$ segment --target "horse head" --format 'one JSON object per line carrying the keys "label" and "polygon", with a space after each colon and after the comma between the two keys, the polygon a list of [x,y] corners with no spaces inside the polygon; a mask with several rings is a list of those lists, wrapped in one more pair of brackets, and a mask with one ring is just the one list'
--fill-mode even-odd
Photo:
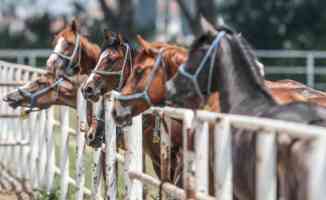
{"label": "horse head", "polygon": [[84,97],[91,100],[96,101],[98,100],[99,96],[114,89],[120,90],[130,73],[132,69],[133,51],[125,38],[119,33],[112,32],[108,31],[104,31],[104,41],[102,45],[100,57],[94,69],[89,77],[85,82],[82,88],[82,92]]}
{"label": "horse head", "polygon": [[90,66],[92,67],[95,65],[100,52],[99,47],[95,44],[91,43],[87,38],[80,33],[80,27],[77,21],[73,19],[72,23],[67,26],[60,32],[55,36],[53,43],[54,45],[54,49],[47,61],[48,70],[57,73],[58,78],[59,77],[64,75],[71,76],[79,74],[88,74],[91,70]]}
{"label": "horse head", "polygon": [[27,83],[23,86],[19,87],[14,91],[10,93],[5,96],[4,101],[8,102],[11,107],[15,108],[19,106],[23,107],[27,107],[31,109],[36,108],[41,109],[45,109],[53,105],[67,105],[72,107],[76,107],[76,91],[74,83],[68,80],[64,79],[60,79],[56,80],[54,74],[47,72],[49,73],[42,74],[35,80]]}
{"label": "horse head", "polygon": [[187,52],[185,49],[175,46],[158,42],[149,43],[139,36],[138,37],[138,42],[141,47],[141,49],[135,58],[134,68],[126,83],[122,89],[120,94],[115,97],[113,112],[113,116],[118,124],[123,124],[136,115],[144,111],[152,105],[156,105],[164,103],[165,91],[165,82],[171,78],[176,72],[180,64],[186,60],[187,56]]}

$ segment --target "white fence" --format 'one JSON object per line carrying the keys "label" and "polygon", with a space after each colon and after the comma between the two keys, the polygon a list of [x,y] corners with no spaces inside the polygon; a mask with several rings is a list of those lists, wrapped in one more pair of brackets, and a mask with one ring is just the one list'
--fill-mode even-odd
{"label": "white fence", "polygon": [[[93,165],[90,169],[85,166],[85,142],[83,134],[86,129],[85,99],[78,97],[78,127],[76,131],[69,128],[69,110],[65,107],[52,108],[36,113],[31,113],[26,121],[19,119],[17,111],[10,110],[5,103],[1,102],[0,109],[0,163],[22,178],[28,179],[34,187],[49,192],[54,189],[54,178],[56,174],[60,176],[60,199],[67,199],[68,185],[76,187],[75,198],[79,200],[87,196],[93,199],[117,199],[117,162],[121,162],[123,166],[125,188],[124,199],[143,199],[145,185],[162,188],[164,198],[175,197],[181,199],[189,199],[193,198],[202,199],[232,199],[232,179],[231,136],[230,131],[232,127],[254,130],[258,132],[256,171],[257,176],[256,195],[257,200],[271,200],[276,199],[277,180],[276,175],[276,134],[286,133],[292,136],[304,138],[315,138],[314,153],[308,163],[313,163],[314,168],[308,181],[309,200],[323,200],[325,195],[325,170],[326,142],[325,135],[326,129],[318,127],[259,118],[220,114],[203,111],[193,111],[185,109],[167,108],[152,108],[148,112],[155,112],[167,118],[171,117],[183,120],[183,190],[170,183],[163,183],[157,178],[145,173],[143,168],[142,127],[142,115],[135,117],[131,126],[124,131],[124,138],[126,145],[126,151],[117,151],[117,135],[114,122],[111,117],[112,103],[108,100],[106,104],[106,132],[106,145],[102,149],[105,153],[105,165],[101,165],[101,149],[95,150],[93,154]],[[0,62],[0,75],[3,82],[0,93],[1,97],[13,87],[5,83],[22,80],[26,82],[42,71],[19,65]],[[209,164],[209,125],[214,126],[214,147],[215,197],[208,196],[209,178],[208,174]],[[77,172],[73,177],[69,171],[70,160],[69,144],[76,141],[77,146],[75,163]],[[91,188],[85,188],[85,172],[90,170],[93,172],[93,180]],[[161,146],[165,147],[169,142],[169,134],[161,127]],[[191,130],[195,130],[193,135],[195,139],[194,148],[188,149],[188,142],[192,134]],[[168,161],[169,156],[161,156],[161,161]],[[59,121],[56,120],[55,112],[59,112]],[[60,146],[54,145],[59,136]],[[101,183],[104,174],[106,181]],[[55,163],[58,156],[60,163]],[[160,153],[168,153],[168,150]],[[101,167],[105,167],[104,173]]]}

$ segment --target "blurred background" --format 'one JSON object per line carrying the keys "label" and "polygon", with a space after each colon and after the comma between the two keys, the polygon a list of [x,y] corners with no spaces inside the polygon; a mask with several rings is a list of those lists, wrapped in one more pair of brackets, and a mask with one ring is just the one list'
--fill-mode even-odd
{"label": "blurred background", "polygon": [[256,49],[263,62],[268,66],[267,73],[270,79],[280,79],[289,78],[298,80],[320,89],[326,88],[326,71],[324,67],[326,55],[322,50],[326,50],[326,0],[270,0],[264,1],[258,0],[115,0],[21,0],[0,0],[0,59],[42,67],[50,51],[53,35],[59,31],[75,17],[79,18],[83,33],[88,35],[92,42],[101,44],[103,28],[123,33],[130,41],[134,41],[136,35],[141,33],[146,39],[173,42],[183,45],[189,45],[193,39],[201,33],[199,23],[200,15],[205,16],[212,24],[226,24],[244,35]]}

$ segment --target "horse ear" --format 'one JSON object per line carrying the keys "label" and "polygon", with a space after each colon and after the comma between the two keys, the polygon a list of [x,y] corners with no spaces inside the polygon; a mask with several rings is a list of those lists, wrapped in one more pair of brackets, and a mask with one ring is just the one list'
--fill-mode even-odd
{"label": "horse ear", "polygon": [[75,33],[79,32],[79,23],[75,18],[70,25],[71,30]]}
{"label": "horse ear", "polygon": [[144,48],[147,53],[151,47],[150,43],[144,39],[141,37],[143,36],[137,35],[137,40],[140,45]]}
{"label": "horse ear", "polygon": [[214,25],[211,24],[206,18],[201,15],[200,18],[200,23],[201,27],[204,32],[205,33],[209,33],[214,34],[214,35],[218,33],[214,26]]}

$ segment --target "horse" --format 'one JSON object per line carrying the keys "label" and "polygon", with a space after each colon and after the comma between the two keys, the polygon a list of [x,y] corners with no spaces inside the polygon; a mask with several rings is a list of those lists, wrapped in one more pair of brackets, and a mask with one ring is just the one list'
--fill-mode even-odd
{"label": "horse", "polygon": [[100,54],[100,50],[99,46],[94,43],[90,42],[87,37],[82,35],[80,32],[80,27],[77,21],[73,19],[73,21],[55,36],[53,43],[54,49],[47,60],[47,67],[49,71],[56,71],[58,77],[68,75],[66,76],[71,76],[79,74],[81,75],[86,74],[90,74],[92,67],[94,67]]}
{"label": "horse", "polygon": [[[265,85],[256,63],[255,64],[256,57],[247,41],[240,35],[234,33],[222,27],[214,36],[210,33],[205,34],[192,43],[188,61],[180,68],[173,79],[166,84],[167,90],[167,101],[177,106],[196,108],[201,104],[193,105],[194,103],[207,101],[208,96],[213,92],[218,91],[220,100],[221,112],[236,114],[263,117],[291,121],[306,124],[313,124],[322,126],[326,126],[326,109],[316,104],[307,102],[295,102],[281,105],[275,101]],[[277,139],[278,147],[278,162],[277,173],[279,186],[278,189],[278,197],[289,200],[295,199],[299,200],[308,198],[306,180],[310,169],[306,160],[311,154],[311,140],[296,139],[289,136],[289,140],[283,140],[278,135]],[[232,149],[234,192],[235,196],[241,200],[255,199],[255,151],[256,135],[254,131],[250,131],[232,128]]]}
{"label": "horse", "polygon": [[[33,112],[49,108],[51,106],[55,105],[68,106],[74,109],[78,108],[77,107],[77,94],[79,85],[88,77],[85,75],[72,77],[68,79],[64,77],[58,79],[53,72],[46,71],[48,72],[40,75],[34,80],[27,83],[6,95],[3,100],[8,103],[10,107],[15,108],[20,107],[24,107],[28,109],[24,111],[27,113]],[[92,115],[92,107],[88,105],[87,108],[87,118],[88,124],[92,124],[90,128],[85,137],[86,137],[88,145],[94,148],[98,148],[101,146],[104,134],[103,135],[104,127],[104,121],[102,120],[104,116],[101,111],[98,116]],[[96,128],[93,124],[97,124]]]}
{"label": "horse", "polygon": [[[67,25],[64,29],[55,36],[53,41],[54,49],[47,60],[47,72],[35,80],[13,92],[8,94],[5,99],[14,107],[27,105],[26,106],[32,109],[36,107],[39,109],[45,109],[52,105],[65,105],[76,109],[76,101],[78,89],[92,69],[92,68],[96,63],[100,53],[100,48],[96,44],[89,41],[87,37],[80,34],[77,21],[73,20],[71,24]],[[87,143],[93,147],[100,147],[102,143],[104,124],[100,118],[101,113],[99,116],[92,116],[92,107],[90,102],[87,102],[88,122],[89,124],[93,124],[89,130],[85,135]],[[56,93],[55,88],[62,88],[61,85],[69,85],[67,92],[71,95],[66,97],[64,92]],[[94,124],[98,124],[98,128],[94,130]]]}
{"label": "horse", "polygon": [[[113,89],[120,90],[133,70],[133,64],[135,56],[139,54],[138,50],[132,48],[121,34],[115,34],[111,32],[105,32],[104,41],[102,47],[102,53],[98,62],[91,75],[83,86],[82,90],[85,98],[88,98],[95,101],[99,96],[111,91]],[[157,175],[160,176],[160,148],[156,141],[157,137],[156,131],[157,127],[154,115],[145,114],[143,117],[143,123],[144,131],[143,129],[144,147],[145,151],[151,158],[154,162],[153,163],[154,169]],[[171,127],[172,130],[182,130],[179,122],[172,120]],[[178,137],[172,137],[172,143],[177,144],[181,144],[181,139]],[[155,46],[169,46],[168,44],[157,42],[156,41]],[[171,162],[172,168],[172,174],[175,174],[174,169],[176,165],[175,161]],[[119,124],[120,128],[128,124],[127,123],[123,125]],[[177,150],[173,150],[171,154],[175,154]],[[143,38],[139,37],[137,38],[140,40]],[[177,149],[176,147],[171,149]]]}

